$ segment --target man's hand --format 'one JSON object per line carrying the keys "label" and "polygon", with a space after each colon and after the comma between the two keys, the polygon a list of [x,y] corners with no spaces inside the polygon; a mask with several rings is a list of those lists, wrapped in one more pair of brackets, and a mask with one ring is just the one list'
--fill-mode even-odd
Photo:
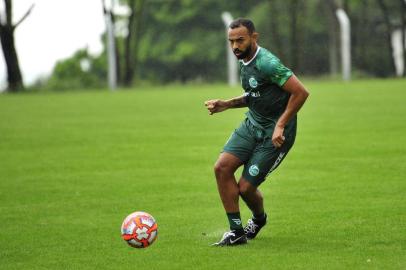
{"label": "man's hand", "polygon": [[229,102],[222,100],[216,99],[214,100],[209,100],[205,102],[205,105],[208,110],[210,115],[221,112],[229,108],[228,103]]}
{"label": "man's hand", "polygon": [[283,136],[284,128],[280,126],[276,125],[274,130],[272,138],[272,143],[273,141],[274,146],[278,148],[281,147],[285,140],[285,137]]}

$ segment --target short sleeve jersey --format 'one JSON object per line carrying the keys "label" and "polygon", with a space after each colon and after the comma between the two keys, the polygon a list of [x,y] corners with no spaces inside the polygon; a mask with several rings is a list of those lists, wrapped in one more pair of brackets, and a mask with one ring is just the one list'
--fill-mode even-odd
{"label": "short sleeve jersey", "polygon": [[241,83],[244,90],[249,110],[247,114],[248,119],[255,125],[259,125],[265,128],[273,128],[276,122],[279,118],[286,108],[290,95],[290,94],[281,88],[292,75],[292,71],[283,65],[277,57],[267,50],[258,46],[255,56],[248,62],[239,61]]}

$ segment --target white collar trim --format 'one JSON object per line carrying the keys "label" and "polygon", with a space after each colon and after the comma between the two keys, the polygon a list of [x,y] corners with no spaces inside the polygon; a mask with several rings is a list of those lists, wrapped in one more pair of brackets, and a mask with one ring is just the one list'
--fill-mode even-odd
{"label": "white collar trim", "polygon": [[256,52],[252,58],[252,59],[247,62],[243,62],[245,61],[243,60],[240,61],[246,66],[250,64],[256,57],[258,53],[261,48],[259,45],[256,51]]}

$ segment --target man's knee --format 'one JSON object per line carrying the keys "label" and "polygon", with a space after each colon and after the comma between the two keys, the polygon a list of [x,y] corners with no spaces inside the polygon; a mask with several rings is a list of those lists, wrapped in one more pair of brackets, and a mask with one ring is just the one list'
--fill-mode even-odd
{"label": "man's knee", "polygon": [[244,179],[240,180],[238,184],[240,195],[244,197],[245,196],[255,193],[257,189],[256,187],[246,180],[242,180]]}
{"label": "man's knee", "polygon": [[230,154],[226,153],[222,153],[219,158],[216,162],[214,166],[214,170],[215,174],[217,177],[221,177],[223,175],[227,175],[234,174],[234,173],[241,164],[241,161],[236,157]]}
{"label": "man's knee", "polygon": [[226,175],[234,173],[232,170],[231,166],[225,161],[221,159],[220,159],[215,163],[214,168],[215,175],[218,176]]}

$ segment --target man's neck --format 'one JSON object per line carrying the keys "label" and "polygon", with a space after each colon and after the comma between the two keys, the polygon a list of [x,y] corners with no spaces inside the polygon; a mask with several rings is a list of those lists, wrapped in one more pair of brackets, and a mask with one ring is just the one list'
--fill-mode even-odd
{"label": "man's neck", "polygon": [[258,48],[258,47],[257,43],[255,43],[248,57],[243,59],[244,62],[247,63],[251,61],[255,56],[257,52]]}

